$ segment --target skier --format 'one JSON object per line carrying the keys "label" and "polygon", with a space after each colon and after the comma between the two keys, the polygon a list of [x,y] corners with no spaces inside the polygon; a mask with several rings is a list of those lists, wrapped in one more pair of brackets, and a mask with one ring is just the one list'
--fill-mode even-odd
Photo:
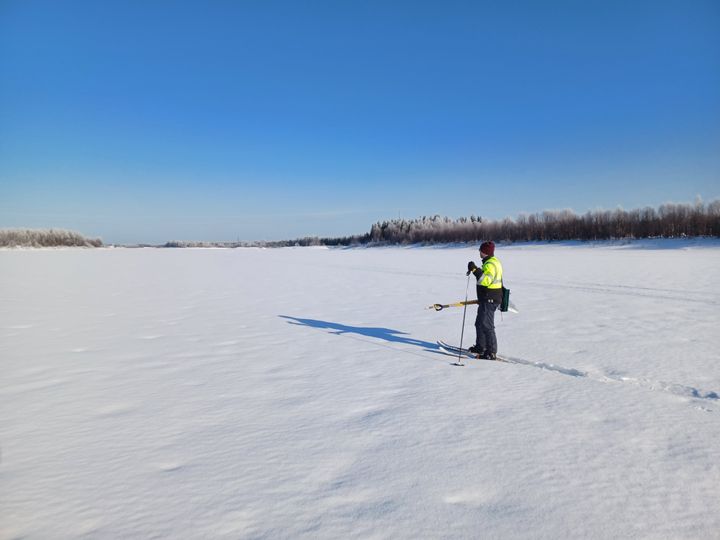
{"label": "skier", "polygon": [[468,349],[482,359],[496,360],[497,342],[494,323],[495,310],[500,306],[503,297],[502,286],[502,276],[503,272],[501,262],[494,256],[495,244],[491,241],[482,242],[479,250],[483,265],[479,269],[473,261],[469,261],[467,275],[473,273],[477,280],[478,314],[475,322],[476,332],[476,344]]}

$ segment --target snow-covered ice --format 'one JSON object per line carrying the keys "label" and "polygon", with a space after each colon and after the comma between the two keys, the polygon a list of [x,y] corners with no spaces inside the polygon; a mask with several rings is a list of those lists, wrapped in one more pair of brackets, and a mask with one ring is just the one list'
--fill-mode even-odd
{"label": "snow-covered ice", "polygon": [[[458,343],[463,309],[427,310],[427,306],[464,299],[466,261],[479,258],[475,247],[340,249],[132,249],[0,250],[0,538],[718,538],[720,529],[720,246],[715,242],[658,242],[621,244],[500,246],[497,251],[519,313],[496,317],[500,351],[514,363],[472,361],[458,368],[434,346],[437,339]],[[474,337],[474,309],[468,309],[465,343]]]}

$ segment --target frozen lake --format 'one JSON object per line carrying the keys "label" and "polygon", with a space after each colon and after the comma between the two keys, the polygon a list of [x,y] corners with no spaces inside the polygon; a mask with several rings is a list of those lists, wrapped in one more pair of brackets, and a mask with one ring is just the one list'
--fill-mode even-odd
{"label": "frozen lake", "polygon": [[[477,247],[338,249],[124,249],[0,250],[0,486],[0,538],[563,538],[708,538],[720,535],[720,243],[658,241],[626,244],[499,246],[496,252],[520,314],[497,315],[499,351],[514,363],[471,361],[459,368],[436,348],[436,339],[459,343],[462,309],[427,310],[428,305],[465,299],[467,261],[478,261]],[[468,310],[465,344],[473,342],[475,307]]]}

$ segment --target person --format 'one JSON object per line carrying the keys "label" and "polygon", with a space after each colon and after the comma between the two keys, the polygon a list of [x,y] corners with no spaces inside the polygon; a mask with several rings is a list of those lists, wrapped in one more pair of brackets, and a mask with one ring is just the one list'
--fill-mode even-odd
{"label": "person", "polygon": [[473,261],[469,261],[467,275],[473,274],[477,280],[478,311],[475,323],[476,333],[476,344],[468,349],[480,358],[494,360],[497,354],[497,341],[495,331],[494,318],[495,312],[501,304],[503,296],[502,287],[502,277],[503,271],[501,263],[495,256],[495,244],[491,241],[482,242],[479,250],[482,261],[481,267],[477,267]]}

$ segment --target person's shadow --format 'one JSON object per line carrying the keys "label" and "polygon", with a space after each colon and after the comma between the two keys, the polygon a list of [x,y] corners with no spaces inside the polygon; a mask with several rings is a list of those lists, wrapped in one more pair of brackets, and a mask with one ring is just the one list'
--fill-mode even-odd
{"label": "person's shadow", "polygon": [[405,337],[408,333],[392,329],[380,327],[363,327],[351,326],[325,321],[280,315],[281,318],[287,319],[289,324],[306,326],[315,328],[328,330],[330,333],[338,335],[347,334],[353,334],[380,339],[388,342],[406,344],[423,348],[430,352],[441,352],[439,346],[435,343]]}

